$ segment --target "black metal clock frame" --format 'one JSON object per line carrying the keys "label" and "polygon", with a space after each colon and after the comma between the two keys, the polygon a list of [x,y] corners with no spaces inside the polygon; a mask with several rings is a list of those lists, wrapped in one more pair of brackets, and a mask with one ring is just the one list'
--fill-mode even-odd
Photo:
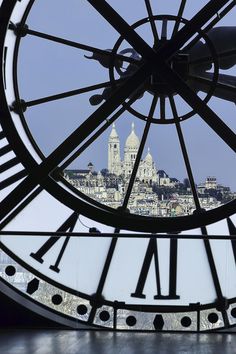
{"label": "black metal clock frame", "polygon": [[[1,212],[1,218],[9,212],[13,207],[30,193],[36,186],[40,184],[61,201],[79,213],[82,209],[84,214],[104,223],[109,223],[117,227],[139,231],[158,232],[183,230],[209,224],[234,213],[236,202],[234,201],[213,210],[205,212],[200,205],[192,171],[174,100],[171,95],[170,101],[174,116],[179,139],[193,194],[197,212],[192,215],[175,218],[157,218],[137,216],[127,213],[127,206],[142,152],[151,123],[152,114],[158,98],[155,94],[142,140],[134,169],[123,205],[118,211],[110,208],[105,208],[100,204],[98,208],[90,199],[88,203],[84,197],[78,198],[68,193],[57,185],[53,180],[55,172],[64,159],[80,145],[98,127],[111,115],[113,111],[123,103],[127,97],[132,97],[134,91],[158,70],[158,74],[170,85],[175,88],[175,90],[214,131],[232,150],[236,151],[235,134],[188,86],[170,67],[167,63],[180,48],[199,30],[199,37],[207,38],[207,31],[235,5],[232,1],[222,12],[219,17],[214,18],[207,28],[200,32],[200,28],[230,1],[224,1],[210,2],[171,39],[156,50],[150,48],[118,14],[105,2],[101,1],[95,2],[89,1],[114,28],[120,33],[121,37],[126,39],[135,50],[142,55],[141,65],[135,73],[126,79],[124,84],[119,85],[112,96],[103,104],[52,153],[38,166],[23,145],[11,121],[7,118],[10,114],[8,105],[4,97],[4,82],[1,83],[1,95],[2,99],[1,116],[4,117],[2,124],[8,136],[9,142],[26,168],[27,178],[5,199]],[[32,0],[21,23],[22,24],[10,24],[10,28],[15,31],[18,38],[15,55],[15,87],[17,100],[13,103],[13,108],[18,110],[22,118],[24,109],[33,103],[22,103],[17,87],[17,80],[16,71],[18,46],[22,36],[27,34],[40,36],[50,40],[56,40],[51,35],[36,33],[25,26],[25,21],[32,5]],[[14,5],[12,1],[3,4],[2,11],[4,15],[1,22],[1,46],[3,46],[6,28],[8,27],[8,18]],[[90,143],[97,137],[98,133],[90,138]],[[108,121],[111,125],[114,118]],[[79,151],[83,150],[83,144]],[[105,127],[101,127],[101,132]],[[177,18],[181,21],[181,17]]]}
{"label": "black metal clock frame", "polygon": [[[236,153],[236,144],[235,133],[207,106],[207,102],[219,84],[219,59],[212,42],[206,33],[235,6],[235,1],[223,0],[212,0],[191,20],[187,22],[182,17],[186,1],[182,0],[177,17],[171,17],[176,21],[173,38],[157,47],[152,48],[133,30],[148,19],[144,19],[132,26],[128,25],[112,8],[108,3],[102,0],[87,0],[116,30],[121,37],[115,45],[112,52],[108,52],[29,29],[25,24],[34,0],[30,2],[21,22],[17,24],[9,23],[9,19],[17,0],[3,1],[0,16],[0,47],[3,54],[5,35],[8,28],[13,31],[17,37],[14,61],[14,85],[16,100],[9,108],[5,95],[4,72],[0,85],[0,96],[1,102],[0,113],[1,123],[4,130],[0,137],[8,139],[10,146],[0,152],[5,155],[6,149],[12,149],[16,155],[15,159],[2,166],[0,170],[4,171],[20,161],[25,168],[20,173],[2,182],[2,187],[20,179],[26,177],[1,203],[0,218],[0,230],[43,189],[47,191],[74,211],[73,216],[81,213],[97,221],[114,226],[117,230],[111,242],[103,273],[96,294],[92,297],[64,287],[43,276],[7,250],[8,254],[36,276],[67,292],[89,300],[92,308],[87,324],[94,325],[94,317],[98,308],[105,305],[113,308],[115,316],[118,310],[153,312],[184,312],[195,311],[199,314],[206,309],[215,308],[222,313],[225,326],[229,326],[226,313],[229,305],[236,302],[236,298],[226,301],[222,294],[206,230],[205,226],[236,213],[236,200],[214,210],[206,211],[201,208],[189,159],[181,127],[181,121],[184,117],[179,118],[173,94],[168,94],[173,114],[173,120],[165,121],[164,112],[159,122],[153,116],[159,93],[154,93],[148,117],[141,117],[146,123],[138,153],[125,198],[122,207],[117,210],[104,206],[77,191],[77,197],[57,184],[59,180],[75,191],[64,179],[61,172],[73,159],[81,153],[126,110],[132,112],[131,104],[138,99],[145,89],[150,89],[150,77],[158,76],[173,88],[231,149]],[[215,304],[180,306],[128,305],[104,300],[102,296],[103,287],[118,237],[130,237],[130,235],[119,235],[120,229],[152,233],[146,237],[150,238],[150,247],[145,268],[150,266],[149,262],[154,255],[152,244],[160,236],[154,234],[158,232],[177,232],[197,227],[201,227],[206,250],[217,295]],[[192,215],[175,218],[156,218],[139,216],[128,213],[127,208],[140,161],[151,124],[175,124],[179,139],[197,211]],[[27,35],[32,35],[109,57],[110,82],[105,83],[27,102],[20,97],[17,79],[17,63],[20,40]],[[34,140],[26,124],[24,114],[25,110],[35,105],[107,87],[113,87],[112,95],[60,145],[48,157],[44,157]],[[199,33],[190,44],[194,45],[202,37],[210,48],[215,70],[209,93],[203,102],[168,64],[195,33]],[[12,109],[19,114],[25,130],[35,149],[42,159],[42,163],[38,165],[22,142],[11,119]],[[115,81],[114,72],[117,60],[125,61],[138,68],[130,76]],[[124,38],[141,57],[140,62],[118,53],[119,47]],[[163,18],[152,14],[150,2],[145,0],[154,37],[158,41],[155,25],[155,21]],[[166,236],[171,239],[174,255],[177,248],[176,240],[182,236]],[[50,235],[58,240],[61,233],[68,229]],[[0,60],[3,68],[5,64],[3,55]],[[81,235],[68,232],[68,237]],[[140,284],[146,279],[144,269],[143,274]],[[184,23],[183,28],[178,31],[180,23]],[[103,124],[97,132],[92,132]],[[134,326],[130,317],[130,327]],[[112,329],[116,329],[116,319]],[[73,152],[72,158],[67,157]],[[209,23],[203,30],[201,28]]]}

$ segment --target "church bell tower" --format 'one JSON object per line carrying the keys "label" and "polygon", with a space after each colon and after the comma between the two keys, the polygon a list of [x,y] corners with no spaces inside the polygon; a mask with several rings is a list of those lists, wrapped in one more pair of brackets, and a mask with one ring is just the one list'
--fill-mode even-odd
{"label": "church bell tower", "polygon": [[121,172],[121,167],[120,148],[120,140],[118,135],[116,131],[115,124],[113,124],[112,130],[110,136],[109,135],[108,148],[108,169],[110,173],[113,173],[117,175],[120,175],[122,171]]}

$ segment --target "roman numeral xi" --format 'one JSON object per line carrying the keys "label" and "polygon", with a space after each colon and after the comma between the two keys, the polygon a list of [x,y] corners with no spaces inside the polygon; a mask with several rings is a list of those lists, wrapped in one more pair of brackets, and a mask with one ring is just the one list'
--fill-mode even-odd
{"label": "roman numeral xi", "polygon": [[[37,252],[33,253],[30,254],[30,256],[40,263],[41,263],[45,262],[43,258],[59,240],[62,237],[55,237],[51,236],[40,248]],[[70,215],[70,217],[58,228],[57,232],[73,232],[75,226],[79,216],[76,212]],[[64,241],[61,247],[56,260],[54,264],[49,267],[52,270],[58,273],[60,272],[60,268],[59,267],[61,260],[68,245],[70,238],[71,237],[67,236]]]}

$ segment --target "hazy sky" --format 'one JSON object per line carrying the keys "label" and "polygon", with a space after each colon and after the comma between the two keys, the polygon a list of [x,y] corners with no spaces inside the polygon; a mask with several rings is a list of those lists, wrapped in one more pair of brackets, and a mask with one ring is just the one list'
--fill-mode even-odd
{"label": "hazy sky", "polygon": [[[86,59],[83,55],[90,55],[90,53],[74,48],[31,36],[27,36],[21,41],[19,60],[19,73],[18,77],[21,97],[26,101],[103,82],[109,80],[108,70],[95,61]],[[119,37],[117,33],[91,6],[86,0],[36,0],[27,22],[30,28],[103,49],[111,49]],[[26,120],[38,145],[45,155],[49,154],[55,148],[97,108],[90,105],[89,98],[94,94],[101,94],[102,89],[94,92],[35,106],[26,111]],[[196,115],[181,123],[194,174],[196,183],[203,181],[206,176],[216,176],[220,183],[227,185],[236,190],[234,153],[225,144],[204,122],[201,118]],[[145,154],[149,146],[158,168],[163,169],[171,176],[181,180],[187,176],[174,123],[163,126],[155,123],[151,128],[145,148]],[[107,144],[110,128],[70,166],[74,168],[84,168],[91,160],[97,170],[107,167]],[[132,24],[147,16],[144,0],[109,1],[128,23]],[[236,132],[236,123],[235,104],[213,97],[210,101],[210,106],[232,130]],[[144,122],[127,112],[117,120],[116,125],[121,141],[121,152],[131,128],[131,123],[135,122],[136,132],[140,138],[144,127]],[[152,1],[154,15],[172,14],[176,16],[180,4],[180,0],[167,0],[163,1]],[[188,0],[184,14],[185,19],[191,18],[207,1],[200,0],[196,1]],[[138,100],[134,107],[144,114],[148,113],[152,96],[148,94],[142,99]],[[139,27],[138,33],[153,46],[150,24]],[[220,22],[217,26],[234,26],[236,11],[234,10]],[[187,113],[190,108],[176,95],[176,103],[179,114]],[[235,76],[235,67],[221,73]],[[130,48],[130,45],[124,42],[120,49]],[[168,23],[168,34],[173,28],[173,23]],[[158,30],[161,30],[161,21],[157,21]],[[158,105],[155,114],[160,114]],[[206,97],[201,92],[200,97]],[[167,116],[170,110],[167,106]]]}

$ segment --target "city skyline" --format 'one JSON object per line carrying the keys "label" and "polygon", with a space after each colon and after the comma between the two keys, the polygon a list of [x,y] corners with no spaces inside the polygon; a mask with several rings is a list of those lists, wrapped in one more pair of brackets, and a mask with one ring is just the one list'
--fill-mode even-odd
{"label": "city skyline", "polygon": [[[73,162],[70,168],[73,169],[86,169],[92,162],[94,170],[98,172],[104,169],[109,169],[109,153],[106,146],[106,143],[104,143],[103,153],[104,159],[103,158],[104,163],[96,163],[95,155],[91,156],[87,155],[92,158],[87,158],[87,163],[84,158],[82,164],[80,159]],[[153,159],[154,164],[157,169],[163,171],[171,178],[175,178],[181,182],[184,182],[184,180],[188,179],[187,172],[186,174],[182,173],[180,177],[169,165],[164,165],[164,167],[159,163],[158,158],[158,154],[153,154],[153,150],[154,152],[156,151],[146,144],[142,155],[141,162],[150,152]],[[135,131],[136,136],[136,126],[133,120],[130,124],[130,132],[127,128],[127,134],[121,134],[117,128],[117,124],[115,123],[109,127],[107,137],[107,142],[109,145],[109,138],[114,128],[118,133],[119,138],[120,142],[120,149],[121,159],[125,154],[125,147],[127,138],[132,131]],[[203,175],[201,179],[196,180],[196,185],[206,182],[207,178],[215,178],[219,184],[226,185],[217,175],[212,174],[208,173],[209,174]],[[140,138],[137,133],[138,142],[140,142]]]}
{"label": "city skyline", "polygon": [[[136,214],[150,216],[160,216],[164,217],[190,215],[196,210],[196,202],[193,195],[188,178],[186,178],[182,181],[178,180],[175,175],[171,175],[157,166],[148,147],[147,153],[143,153],[143,160],[141,157],[139,165],[136,171],[136,175],[132,182],[133,175],[140,146],[140,140],[135,131],[135,125],[132,121],[130,131],[126,138],[124,148],[120,147],[120,137],[113,122],[106,146],[108,159],[107,164],[101,171],[97,170],[92,160],[88,163],[87,168],[65,169],[64,174],[65,180],[70,183],[73,187],[89,197],[105,205],[116,209],[126,205],[130,212]],[[218,183],[217,178],[211,176],[206,178],[200,183],[196,183],[196,190],[201,207],[206,210],[215,208],[235,198],[236,194],[227,186]]]}

